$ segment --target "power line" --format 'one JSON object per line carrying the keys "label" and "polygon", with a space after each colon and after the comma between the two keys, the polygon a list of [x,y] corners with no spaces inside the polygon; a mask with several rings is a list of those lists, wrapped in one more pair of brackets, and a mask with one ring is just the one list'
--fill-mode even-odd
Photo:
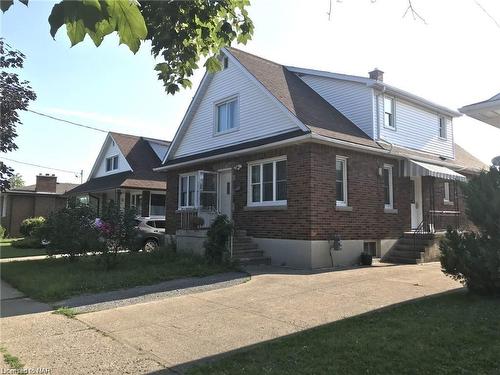
{"label": "power line", "polygon": [[41,165],[25,162],[12,159],[8,158],[2,156],[1,159],[21,164],[32,166],[41,168],[48,169],[56,171],[64,172],[73,174],[78,175],[81,173],[79,172],[78,172],[67,170],[49,167]]}
{"label": "power line", "polygon": [[29,112],[58,121],[70,124],[76,126],[81,127],[92,130],[101,132],[108,133],[108,131],[94,127],[78,123],[60,118],[50,115],[36,111],[29,109],[28,110]]}

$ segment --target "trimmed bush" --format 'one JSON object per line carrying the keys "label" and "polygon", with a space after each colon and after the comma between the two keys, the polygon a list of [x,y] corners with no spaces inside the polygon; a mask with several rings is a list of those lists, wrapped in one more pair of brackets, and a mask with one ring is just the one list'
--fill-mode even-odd
{"label": "trimmed bush", "polygon": [[34,249],[41,248],[43,247],[41,243],[40,239],[39,239],[35,237],[27,237],[22,239],[16,240],[11,242],[11,246],[15,248],[26,249]]}
{"label": "trimmed bush", "polygon": [[462,233],[449,229],[440,244],[442,269],[444,273],[461,282],[474,292],[482,294],[493,294],[500,295],[500,171],[492,166],[489,172],[483,172],[462,186],[465,195],[467,216],[477,228],[479,232],[466,232]]}
{"label": "trimmed bush", "polygon": [[229,259],[228,245],[230,237],[233,232],[233,225],[226,215],[219,215],[214,221],[207,232],[207,239],[204,244],[206,252],[206,256],[211,263],[222,263],[225,259]]}
{"label": "trimmed bush", "polygon": [[45,221],[45,218],[41,216],[37,217],[33,217],[29,218],[23,220],[21,224],[20,229],[21,234],[25,237],[29,237],[35,235],[38,230],[42,227]]}

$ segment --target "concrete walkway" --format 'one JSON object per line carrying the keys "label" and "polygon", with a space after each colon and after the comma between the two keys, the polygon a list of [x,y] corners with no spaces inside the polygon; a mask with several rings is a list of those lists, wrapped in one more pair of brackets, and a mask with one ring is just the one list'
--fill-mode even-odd
{"label": "concrete walkway", "polygon": [[29,367],[46,367],[52,369],[52,374],[135,373],[146,373],[164,369],[180,372],[190,363],[313,327],[408,300],[461,288],[460,284],[442,274],[438,263],[419,265],[395,266],[391,265],[331,272],[310,273],[279,268],[251,268],[252,278],[249,282],[226,288],[78,315],[76,319],[45,313],[20,316],[1,319],[2,343],[10,353],[17,356]]}
{"label": "concrete walkway", "polygon": [[5,317],[43,312],[52,310],[51,307],[43,303],[25,297],[25,295],[2,280],[0,280],[0,317],[4,318]]}

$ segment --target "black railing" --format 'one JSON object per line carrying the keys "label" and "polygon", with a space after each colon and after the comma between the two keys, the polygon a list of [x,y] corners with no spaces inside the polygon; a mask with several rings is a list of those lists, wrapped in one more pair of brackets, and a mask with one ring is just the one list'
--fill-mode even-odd
{"label": "black railing", "polygon": [[419,236],[421,237],[427,234],[433,234],[437,231],[442,231],[448,229],[448,228],[459,229],[461,228],[460,211],[448,211],[444,210],[440,211],[436,210],[430,210],[424,217],[424,218],[419,224],[413,233],[413,247],[416,251],[416,242]]}

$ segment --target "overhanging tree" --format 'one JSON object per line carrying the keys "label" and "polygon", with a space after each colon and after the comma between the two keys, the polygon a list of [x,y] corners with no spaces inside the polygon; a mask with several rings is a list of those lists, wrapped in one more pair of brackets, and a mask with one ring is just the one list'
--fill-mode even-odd
{"label": "overhanging tree", "polygon": [[[18,149],[13,139],[17,136],[16,127],[22,123],[19,117],[19,111],[27,110],[29,102],[36,99],[36,95],[30,86],[28,81],[21,80],[18,75],[12,70],[17,69],[22,69],[25,59],[25,55],[6,44],[3,38],[0,38],[0,100],[1,104],[0,125],[0,152],[4,153]],[[9,179],[13,176],[13,169],[0,161],[0,192],[10,187]]]}
{"label": "overhanging tree", "polygon": [[[210,71],[215,71],[221,68],[216,55],[222,47],[228,46],[235,40],[240,43],[245,43],[251,38],[253,31],[253,24],[246,9],[250,5],[249,0],[201,0],[179,1],[95,0],[64,0],[54,6],[49,17],[50,33],[54,37],[61,26],[66,25],[67,34],[73,46],[83,41],[87,34],[92,39],[95,45],[99,46],[105,37],[114,32],[118,33],[120,44],[125,44],[136,54],[143,40],[150,40],[152,44],[152,54],[156,57],[161,56],[164,61],[156,65],[158,76],[164,83],[166,92],[173,94],[180,89],[192,86],[190,78],[201,60],[206,57],[205,67]],[[4,13],[13,4],[13,0],[0,0],[0,7]],[[27,6],[29,0],[18,0]]]}

